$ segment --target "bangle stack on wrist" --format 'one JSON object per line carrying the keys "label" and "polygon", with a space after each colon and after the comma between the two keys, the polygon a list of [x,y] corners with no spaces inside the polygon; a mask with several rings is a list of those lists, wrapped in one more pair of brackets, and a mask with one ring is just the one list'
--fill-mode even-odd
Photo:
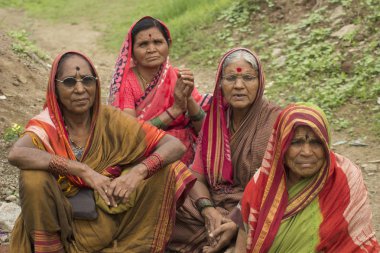
{"label": "bangle stack on wrist", "polygon": [[195,115],[189,115],[190,120],[193,121],[200,121],[204,118],[206,114],[202,108],[200,106],[200,108],[197,114]]}
{"label": "bangle stack on wrist", "polygon": [[167,126],[164,122],[163,123],[159,117],[156,117],[150,120],[151,124],[160,129],[165,129]]}
{"label": "bangle stack on wrist", "polygon": [[203,209],[207,207],[215,207],[214,203],[208,198],[204,197],[197,199],[195,203],[196,206],[199,212],[202,212]]}
{"label": "bangle stack on wrist", "polygon": [[170,117],[173,121],[177,118],[175,117],[170,113],[168,109],[165,110],[169,117]]}
{"label": "bangle stack on wrist", "polygon": [[143,161],[141,163],[145,165],[147,168],[147,176],[144,178],[146,179],[150,177],[163,167],[163,161],[160,155],[156,153],[153,153],[147,158]]}
{"label": "bangle stack on wrist", "polygon": [[48,165],[48,170],[52,173],[56,175],[66,176],[69,174],[68,171],[67,166],[68,168],[68,160],[65,158],[55,155],[53,155]]}

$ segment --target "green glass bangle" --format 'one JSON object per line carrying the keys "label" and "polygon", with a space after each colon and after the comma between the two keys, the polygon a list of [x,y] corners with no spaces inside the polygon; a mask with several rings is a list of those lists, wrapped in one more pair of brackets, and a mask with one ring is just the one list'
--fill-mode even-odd
{"label": "green glass bangle", "polygon": [[206,198],[199,198],[196,202],[195,204],[199,212],[202,212],[203,209],[207,207],[214,207],[214,205],[212,201],[210,199]]}
{"label": "green glass bangle", "polygon": [[167,127],[167,126],[164,122],[163,123],[159,117],[156,117],[150,120],[151,124],[157,127],[158,128],[163,129]]}
{"label": "green glass bangle", "polygon": [[200,121],[204,118],[206,114],[202,108],[200,108],[200,109],[196,115],[189,115],[190,120],[193,121]]}

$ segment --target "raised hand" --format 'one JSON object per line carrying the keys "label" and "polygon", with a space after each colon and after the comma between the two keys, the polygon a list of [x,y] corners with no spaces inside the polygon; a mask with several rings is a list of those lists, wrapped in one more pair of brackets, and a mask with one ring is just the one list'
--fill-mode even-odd
{"label": "raised hand", "polygon": [[179,70],[179,79],[182,79],[184,86],[183,93],[186,98],[192,97],[191,96],[191,95],[194,89],[194,78],[193,74],[191,70],[186,68],[182,68],[180,69]]}
{"label": "raised hand", "polygon": [[175,109],[178,109],[184,112],[187,110],[187,95],[186,97],[187,90],[190,89],[186,87],[186,84],[181,76],[180,72],[179,74],[178,72],[178,77],[175,88],[174,89],[174,105]]}

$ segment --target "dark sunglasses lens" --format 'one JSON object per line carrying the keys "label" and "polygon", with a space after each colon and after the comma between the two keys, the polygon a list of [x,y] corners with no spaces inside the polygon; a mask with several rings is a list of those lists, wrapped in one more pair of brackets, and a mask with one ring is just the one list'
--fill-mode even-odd
{"label": "dark sunglasses lens", "polygon": [[83,84],[89,86],[87,85],[92,85],[96,83],[96,81],[95,77],[89,76],[87,76],[83,78],[82,81]]}
{"label": "dark sunglasses lens", "polygon": [[65,78],[63,81],[63,84],[68,87],[73,87],[75,86],[77,81],[76,80],[76,79],[72,77],[67,77],[69,78]]}

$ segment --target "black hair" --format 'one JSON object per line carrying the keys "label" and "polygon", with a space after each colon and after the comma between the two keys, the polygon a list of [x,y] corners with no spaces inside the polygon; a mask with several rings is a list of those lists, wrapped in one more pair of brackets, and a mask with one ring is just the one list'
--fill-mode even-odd
{"label": "black hair", "polygon": [[170,40],[169,35],[167,31],[163,25],[157,20],[153,18],[149,17],[147,18],[145,18],[137,22],[133,28],[131,33],[132,35],[132,47],[133,47],[136,35],[140,32],[148,29],[154,27],[158,28],[164,37],[168,45],[170,46],[171,41]]}

